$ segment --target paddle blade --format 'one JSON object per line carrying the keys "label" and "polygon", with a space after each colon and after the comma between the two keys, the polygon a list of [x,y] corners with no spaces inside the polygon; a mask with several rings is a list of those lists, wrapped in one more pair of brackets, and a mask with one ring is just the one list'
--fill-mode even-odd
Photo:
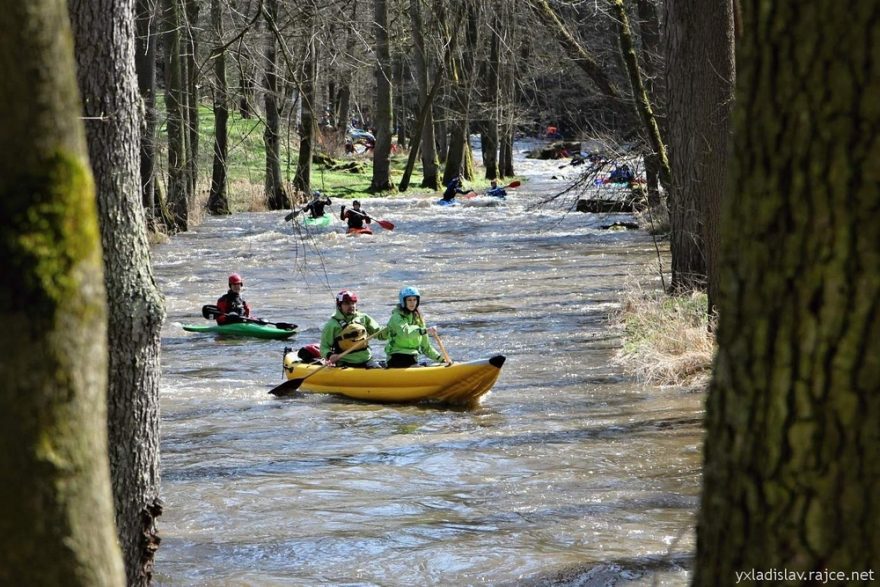
{"label": "paddle blade", "polygon": [[507,185],[506,187],[509,188],[516,188],[520,186],[522,181],[516,180]]}
{"label": "paddle blade", "polygon": [[299,212],[298,210],[294,210],[286,215],[284,218],[285,221],[289,221],[293,219],[298,213]]}
{"label": "paddle blade", "polygon": [[202,313],[204,318],[209,319],[215,319],[221,313],[218,307],[214,305],[204,305],[202,308]]}
{"label": "paddle blade", "polygon": [[298,325],[290,323],[282,322],[277,322],[275,323],[274,323],[277,328],[285,330],[296,330],[298,327]]}
{"label": "paddle blade", "polygon": [[268,393],[278,397],[283,397],[291,394],[298,389],[304,380],[304,378],[297,378],[288,380],[270,390]]}
{"label": "paddle blade", "polygon": [[395,226],[393,223],[386,220],[378,220],[376,221],[383,229],[390,230],[394,230]]}

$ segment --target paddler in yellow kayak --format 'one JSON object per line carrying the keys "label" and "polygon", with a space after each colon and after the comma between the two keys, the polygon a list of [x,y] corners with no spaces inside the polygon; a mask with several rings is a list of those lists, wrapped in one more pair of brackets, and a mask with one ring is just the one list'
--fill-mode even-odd
{"label": "paddler in yellow kayak", "polygon": [[[321,356],[325,358],[329,364],[344,367],[371,368],[381,368],[380,364],[372,358],[372,353],[367,340],[374,335],[378,338],[385,338],[384,333],[379,333],[382,329],[373,318],[357,310],[358,297],[354,291],[342,290],[336,296],[336,312],[323,327],[320,345]],[[345,356],[340,358],[340,354],[349,351]]]}
{"label": "paddler in yellow kayak", "polygon": [[443,362],[441,354],[431,345],[428,335],[436,335],[436,328],[427,326],[419,310],[420,300],[420,293],[418,289],[412,286],[406,286],[399,291],[398,304],[393,310],[386,327],[388,343],[385,348],[388,368],[403,368],[416,365],[420,356],[423,355],[435,362]]}

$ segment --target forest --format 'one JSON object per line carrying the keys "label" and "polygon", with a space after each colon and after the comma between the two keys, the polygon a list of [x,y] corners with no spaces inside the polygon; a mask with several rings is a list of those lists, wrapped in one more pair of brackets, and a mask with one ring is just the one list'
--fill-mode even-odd
{"label": "forest", "polygon": [[[645,206],[668,213],[669,297],[705,290],[717,347],[705,400],[702,481],[691,581],[700,585],[733,584],[739,572],[782,568],[815,573],[880,569],[880,505],[875,489],[880,481],[880,309],[880,233],[870,218],[880,207],[880,113],[875,98],[880,90],[880,11],[874,2],[857,0],[845,11],[829,0],[811,2],[656,0],[303,0],[12,0],[0,15],[0,217],[0,268],[9,279],[7,334],[0,344],[1,494],[8,506],[0,524],[0,584],[150,585],[156,552],[161,549],[160,335],[166,312],[149,257],[157,234],[173,239],[196,226],[204,212],[219,217],[249,210],[288,211],[306,202],[335,171],[334,188],[348,196],[436,192],[459,175],[473,182],[514,177],[514,141],[551,133],[564,141],[593,140],[608,158],[633,157],[643,162]],[[353,151],[363,183],[347,184],[336,164]],[[479,137],[481,168],[475,166],[470,137]]]}

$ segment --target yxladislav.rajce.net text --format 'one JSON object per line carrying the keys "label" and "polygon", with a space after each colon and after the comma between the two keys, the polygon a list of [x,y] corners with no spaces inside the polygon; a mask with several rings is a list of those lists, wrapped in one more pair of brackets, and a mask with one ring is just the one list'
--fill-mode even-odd
{"label": "yxladislav.rajce.net text", "polygon": [[736,583],[747,582],[781,581],[811,582],[824,584],[832,582],[845,581],[849,582],[856,581],[873,582],[875,579],[874,570],[856,571],[823,570],[815,571],[798,571],[782,568],[784,569],[770,569],[766,570],[752,569],[748,571],[737,571]]}

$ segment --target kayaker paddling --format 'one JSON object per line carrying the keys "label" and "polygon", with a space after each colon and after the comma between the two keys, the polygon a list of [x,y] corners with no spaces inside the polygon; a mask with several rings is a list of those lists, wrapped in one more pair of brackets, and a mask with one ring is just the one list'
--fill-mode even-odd
{"label": "kayaker paddling", "polygon": [[349,230],[356,229],[361,229],[365,228],[364,223],[369,224],[372,222],[372,218],[365,212],[361,208],[361,203],[357,200],[353,200],[352,205],[353,209],[349,209],[347,210],[345,205],[341,205],[340,219],[347,222],[348,228]]}
{"label": "kayaker paddling", "polygon": [[372,317],[357,310],[358,296],[354,291],[342,290],[336,296],[336,311],[323,328],[320,345],[321,356],[327,359],[327,365],[335,365],[343,367],[374,368],[382,367],[372,357],[372,353],[367,340],[375,335],[379,338],[385,338],[384,333],[379,333],[382,329]]}
{"label": "kayaker paddling", "polygon": [[398,304],[394,309],[386,327],[388,340],[385,350],[388,368],[404,368],[418,364],[419,357],[423,355],[435,362],[442,362],[442,355],[431,345],[428,335],[436,335],[436,328],[427,326],[419,310],[421,296],[419,290],[412,286],[406,286],[400,290],[398,297]]}
{"label": "kayaker paddling", "polygon": [[216,305],[219,311],[216,317],[216,321],[220,325],[242,322],[244,318],[250,317],[250,307],[241,295],[243,285],[243,279],[238,273],[234,273],[228,276],[228,292],[219,298]]}

